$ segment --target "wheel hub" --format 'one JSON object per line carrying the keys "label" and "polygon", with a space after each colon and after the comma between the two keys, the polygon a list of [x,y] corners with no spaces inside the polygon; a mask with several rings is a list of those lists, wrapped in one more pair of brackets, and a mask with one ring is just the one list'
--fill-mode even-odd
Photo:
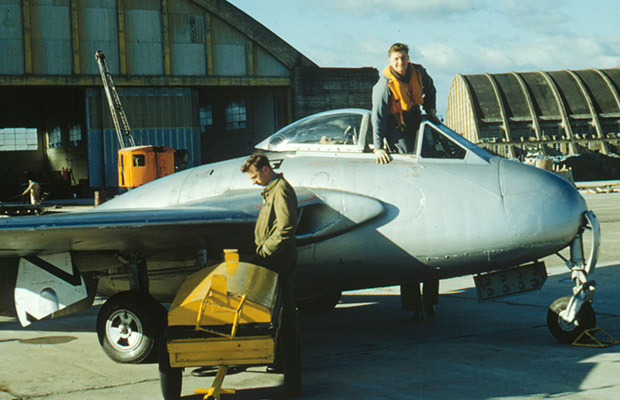
{"label": "wheel hub", "polygon": [[129,352],[137,348],[143,340],[143,328],[139,319],[135,314],[128,310],[117,310],[109,316],[106,322],[105,334],[112,347],[118,351],[125,352]]}
{"label": "wheel hub", "polygon": [[567,332],[571,332],[579,326],[578,319],[577,321],[576,317],[574,321],[570,323],[565,320],[560,316],[558,318],[558,324],[561,329]]}

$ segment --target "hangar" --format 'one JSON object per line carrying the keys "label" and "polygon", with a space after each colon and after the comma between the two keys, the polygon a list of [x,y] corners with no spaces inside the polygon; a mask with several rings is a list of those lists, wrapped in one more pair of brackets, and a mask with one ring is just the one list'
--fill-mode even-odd
{"label": "hangar", "polygon": [[117,142],[94,55],[97,50],[102,50],[124,106],[137,143],[186,149],[190,154],[189,167],[251,153],[254,144],[284,125],[306,115],[333,108],[348,107],[371,108],[370,92],[378,76],[375,68],[321,68],[251,17],[224,0],[0,0],[0,167],[4,172],[0,177],[0,201],[18,193],[29,177],[47,183],[53,195],[73,193],[85,196],[100,188],[115,194],[117,186]]}
{"label": "hangar", "polygon": [[512,158],[522,158],[535,155],[550,156],[572,155],[592,151],[605,155],[620,154],[620,68],[604,69],[570,70],[468,75],[455,75],[450,89],[446,114],[446,125],[480,146],[496,154]]}

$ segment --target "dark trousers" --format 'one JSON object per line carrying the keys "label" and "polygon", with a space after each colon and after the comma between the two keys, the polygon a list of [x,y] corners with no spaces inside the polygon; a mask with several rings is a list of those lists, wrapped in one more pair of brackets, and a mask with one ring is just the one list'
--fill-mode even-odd
{"label": "dark trousers", "polygon": [[294,293],[293,276],[293,271],[297,258],[296,253],[273,257],[263,257],[256,255],[251,258],[250,262],[264,267],[278,273],[278,282],[282,304],[281,319],[276,346],[275,365],[280,367],[286,355],[282,352],[292,348],[292,342],[294,335],[298,334],[298,319]]}
{"label": "dark trousers", "polygon": [[390,128],[386,137],[387,145],[390,152],[405,154],[410,154],[415,152],[417,134],[421,121],[421,116],[418,109],[417,114],[414,112],[409,116],[406,128],[402,131],[396,126]]}
{"label": "dark trousers", "polygon": [[[403,309],[418,313],[425,309],[432,309],[438,302],[439,279],[429,279],[422,282],[418,281],[410,284],[405,284],[401,285],[401,304]],[[423,287],[421,294],[420,287],[421,282]]]}

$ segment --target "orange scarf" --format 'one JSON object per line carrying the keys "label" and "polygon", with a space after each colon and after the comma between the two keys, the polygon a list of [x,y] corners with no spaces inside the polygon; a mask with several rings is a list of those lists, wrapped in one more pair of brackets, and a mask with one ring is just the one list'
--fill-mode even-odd
{"label": "orange scarf", "polygon": [[388,78],[388,85],[392,94],[390,110],[390,114],[394,115],[399,114],[402,121],[402,113],[409,110],[415,106],[423,104],[423,87],[420,72],[409,62],[408,69],[411,69],[411,75],[408,83],[406,83],[397,78],[392,72],[390,66],[388,66],[383,70],[383,74]]}

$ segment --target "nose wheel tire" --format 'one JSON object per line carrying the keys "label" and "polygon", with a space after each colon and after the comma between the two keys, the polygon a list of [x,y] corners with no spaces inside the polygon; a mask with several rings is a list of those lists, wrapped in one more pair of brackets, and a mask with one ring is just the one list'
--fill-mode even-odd
{"label": "nose wheel tire", "polygon": [[575,319],[572,323],[567,323],[559,314],[566,309],[572,296],[567,296],[558,299],[552,303],[548,310],[547,317],[547,324],[550,332],[560,343],[573,343],[581,333],[596,326],[596,316],[590,301],[583,304]]}
{"label": "nose wheel tire", "polygon": [[144,298],[133,292],[122,292],[109,298],[99,311],[97,323],[97,333],[100,344],[104,351],[112,360],[122,363],[141,363],[153,360],[158,348],[157,344],[161,330],[165,309],[152,298]]}

